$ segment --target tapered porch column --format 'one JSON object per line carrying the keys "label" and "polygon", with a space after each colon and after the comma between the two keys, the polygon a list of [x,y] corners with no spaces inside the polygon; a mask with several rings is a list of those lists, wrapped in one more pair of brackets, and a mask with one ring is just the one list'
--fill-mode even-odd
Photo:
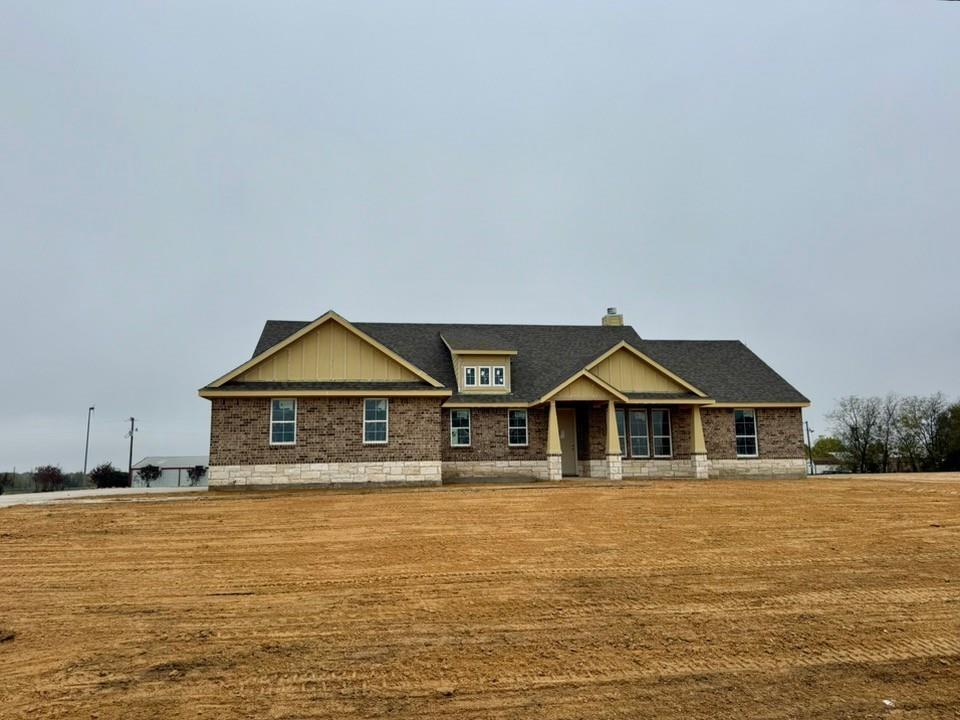
{"label": "tapered porch column", "polygon": [[549,405],[548,420],[547,450],[548,480],[558,480],[562,479],[562,450],[555,401],[550,401]]}
{"label": "tapered porch column", "polygon": [[607,438],[606,447],[607,469],[607,477],[612,480],[621,480],[623,476],[621,450],[619,440],[619,434],[616,419],[616,411],[614,401],[608,401],[607,422]]}
{"label": "tapered porch column", "polygon": [[701,416],[700,407],[695,405],[692,409],[692,438],[691,461],[694,477],[698,479],[707,479],[709,475],[710,464],[707,454]]}

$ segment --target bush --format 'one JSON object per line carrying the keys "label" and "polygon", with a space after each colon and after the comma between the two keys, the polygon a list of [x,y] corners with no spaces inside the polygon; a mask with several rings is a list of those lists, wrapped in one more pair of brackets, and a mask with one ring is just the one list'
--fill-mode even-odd
{"label": "bush", "polygon": [[45,492],[63,490],[64,486],[64,475],[62,471],[59,467],[51,465],[37,467],[33,474],[35,489],[38,492]]}
{"label": "bush", "polygon": [[137,471],[140,478],[147,488],[149,488],[151,483],[159,478],[162,472],[160,467],[150,464],[145,466],[144,466]]}
{"label": "bush", "polygon": [[190,486],[197,486],[200,480],[207,472],[207,467],[201,465],[197,465],[188,469],[188,475],[190,482]]}
{"label": "bush", "polygon": [[129,487],[130,483],[128,473],[115,469],[110,462],[96,466],[90,473],[90,477],[97,488]]}

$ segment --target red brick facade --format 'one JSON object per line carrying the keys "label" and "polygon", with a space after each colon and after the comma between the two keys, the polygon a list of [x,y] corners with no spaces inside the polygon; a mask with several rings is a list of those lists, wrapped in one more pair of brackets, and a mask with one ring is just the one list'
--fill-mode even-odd
{"label": "red brick facade", "polygon": [[508,408],[471,408],[471,443],[469,447],[452,447],[450,441],[450,410],[442,409],[442,445],[441,456],[443,461],[448,462],[515,460],[544,460],[546,456],[547,422],[547,413],[545,408],[528,408],[528,447],[514,447],[509,445],[507,433],[508,421]]}
{"label": "red brick facade", "polygon": [[363,399],[358,397],[310,397],[297,399],[297,444],[290,446],[271,446],[269,442],[270,398],[212,398],[210,465],[244,465],[345,462],[424,461],[440,459],[440,401],[436,398],[390,398],[389,403],[389,442],[384,445],[367,445],[363,443]]}
{"label": "red brick facade", "polygon": [[[799,459],[804,457],[803,447],[802,412],[800,408],[757,408],[756,412],[758,449],[760,459]],[[722,408],[703,408],[701,412],[707,455],[711,459],[737,459],[736,451],[734,409]]]}

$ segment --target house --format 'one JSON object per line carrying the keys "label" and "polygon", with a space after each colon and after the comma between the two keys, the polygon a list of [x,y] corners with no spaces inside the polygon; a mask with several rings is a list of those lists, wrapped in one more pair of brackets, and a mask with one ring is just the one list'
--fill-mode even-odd
{"label": "house", "polygon": [[151,487],[177,487],[190,485],[189,470],[200,465],[205,471],[197,484],[203,486],[207,485],[208,479],[206,469],[209,464],[209,456],[151,456],[144,458],[132,466],[134,486],[145,484],[138,471],[144,467],[151,465],[158,467],[161,471],[160,477],[150,483]]}
{"label": "house", "polygon": [[695,478],[806,475],[800,412],[810,402],[740,341],[644,340],[611,308],[597,326],[352,323],[331,310],[313,321],[267,321],[251,358],[198,391],[212,403],[209,486],[435,485],[452,478],[519,476],[553,480],[567,476],[605,478]]}

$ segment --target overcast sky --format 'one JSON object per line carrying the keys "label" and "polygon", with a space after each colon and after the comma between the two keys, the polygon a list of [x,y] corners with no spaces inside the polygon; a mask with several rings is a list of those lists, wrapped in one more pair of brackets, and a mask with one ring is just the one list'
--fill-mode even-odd
{"label": "overcast sky", "polygon": [[86,407],[95,404],[90,465],[109,460],[126,468],[125,417],[139,418],[135,456],[207,453],[210,405],[195,390],[249,357],[265,319],[312,319],[332,307],[350,320],[595,324],[611,304],[646,338],[740,338],[815,403],[806,415],[818,432],[835,399],[846,394],[960,392],[960,3],[926,0],[728,1],[465,3],[20,2],[0,1],[0,470],[54,462],[71,471],[82,466]]}

